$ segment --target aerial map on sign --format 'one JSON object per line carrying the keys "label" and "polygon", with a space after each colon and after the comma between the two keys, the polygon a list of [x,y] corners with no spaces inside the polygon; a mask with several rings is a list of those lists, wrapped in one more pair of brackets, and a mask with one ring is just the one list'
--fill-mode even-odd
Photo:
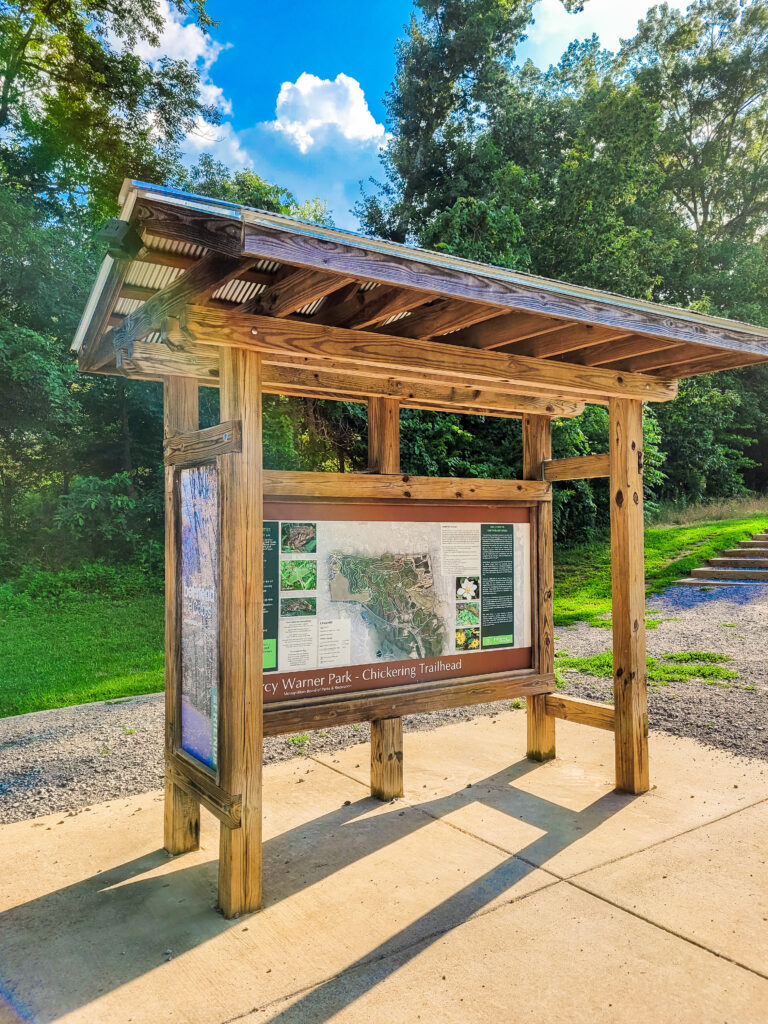
{"label": "aerial map on sign", "polygon": [[494,671],[503,649],[530,647],[530,522],[466,522],[314,520],[264,520],[264,646],[265,700],[324,693],[450,676],[451,672]]}
{"label": "aerial map on sign", "polygon": [[448,631],[444,608],[435,589],[429,554],[395,554],[385,553],[373,556],[333,552],[328,558],[330,602],[354,603],[360,606],[360,619],[367,637],[377,649],[376,657],[388,660],[437,656],[444,653],[447,645]]}

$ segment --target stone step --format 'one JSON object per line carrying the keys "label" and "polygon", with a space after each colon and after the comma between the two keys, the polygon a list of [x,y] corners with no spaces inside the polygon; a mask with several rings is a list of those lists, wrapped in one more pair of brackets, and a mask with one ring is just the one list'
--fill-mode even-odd
{"label": "stone step", "polygon": [[691,576],[696,579],[716,580],[718,579],[725,580],[768,581],[768,569],[713,568],[703,567],[691,570]]}
{"label": "stone step", "polygon": [[751,540],[739,542],[739,547],[744,550],[759,549],[768,547],[768,540],[755,540],[751,539]]}
{"label": "stone step", "polygon": [[763,546],[741,547],[734,549],[727,549],[720,552],[720,556],[726,557],[747,558],[768,558],[768,545]]}
{"label": "stone step", "polygon": [[728,580],[700,578],[702,579],[687,578],[673,581],[672,586],[705,587],[747,586],[749,586],[751,581],[738,579]]}
{"label": "stone step", "polygon": [[709,560],[707,564],[717,568],[767,569],[768,569],[768,558],[758,557],[716,557]]}

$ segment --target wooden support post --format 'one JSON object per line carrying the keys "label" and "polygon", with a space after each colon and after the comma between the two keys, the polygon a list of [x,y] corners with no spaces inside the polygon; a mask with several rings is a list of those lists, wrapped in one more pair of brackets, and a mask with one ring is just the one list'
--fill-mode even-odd
{"label": "wooden support post", "polygon": [[[403,796],[402,718],[388,718],[371,721],[371,795],[382,800],[388,800]],[[382,474],[395,474],[400,472],[400,434],[399,423],[400,409],[398,400],[375,397],[368,400],[368,456],[369,468],[374,472]]]}
{"label": "wooden support post", "polygon": [[[174,749],[174,718],[181,710],[176,708],[176,668],[178,660],[179,625],[177,621],[177,524],[175,518],[173,500],[173,467],[165,467],[165,571],[166,591],[165,620],[165,746],[168,753]],[[166,766],[164,816],[164,845],[169,854],[176,855],[199,848],[200,804],[192,795],[177,785]],[[169,377],[164,382],[164,436],[168,437],[173,434],[198,429],[198,386],[196,380],[182,377]]]}
{"label": "wooden support post", "polygon": [[[553,582],[553,523],[551,502],[542,502],[538,505],[537,524],[536,581],[538,672],[551,674],[554,670]],[[555,718],[547,712],[545,695],[527,696],[527,756],[537,762],[555,758]],[[523,477],[530,480],[542,478],[542,461],[551,459],[551,422],[548,416],[525,415],[523,419]]]}
{"label": "wooden support post", "polygon": [[221,357],[221,419],[241,422],[241,452],[220,455],[221,489],[220,663],[221,669],[219,712],[221,786],[227,793],[241,797],[241,823],[238,829],[221,822],[219,873],[219,906],[227,918],[257,909],[261,902],[262,846],[263,619],[262,400],[260,355],[243,350],[225,349]]}
{"label": "wooden support post", "polygon": [[647,697],[646,688],[644,535],[643,516],[642,446],[642,403],[636,400],[612,399],[609,406],[610,438],[610,497],[614,697],[616,785],[618,789],[637,794],[649,790]]}

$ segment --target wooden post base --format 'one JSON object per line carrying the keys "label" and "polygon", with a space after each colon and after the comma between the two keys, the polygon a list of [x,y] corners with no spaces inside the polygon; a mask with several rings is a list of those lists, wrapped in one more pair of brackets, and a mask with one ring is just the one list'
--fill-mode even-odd
{"label": "wooden post base", "polygon": [[262,901],[261,862],[261,823],[259,814],[250,813],[244,816],[241,827],[233,829],[221,822],[220,834],[218,896],[219,908],[227,919],[258,910]]}
{"label": "wooden post base", "polygon": [[371,721],[371,795],[382,800],[389,800],[403,796],[403,761],[402,738],[402,719],[398,717]]}
{"label": "wooden post base", "polygon": [[165,785],[164,822],[164,846],[169,854],[176,855],[197,850],[200,844],[200,804],[194,797],[176,784],[166,774]]}
{"label": "wooden post base", "polygon": [[546,706],[546,695],[538,695],[526,698],[527,712],[527,757],[533,761],[542,762],[555,758],[556,754],[555,729],[555,717],[548,713]]}

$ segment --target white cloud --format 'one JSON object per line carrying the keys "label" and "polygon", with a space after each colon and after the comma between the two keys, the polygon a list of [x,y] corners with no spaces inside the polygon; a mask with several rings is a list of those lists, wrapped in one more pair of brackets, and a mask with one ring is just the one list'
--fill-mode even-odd
{"label": "white cloud", "polygon": [[203,153],[210,154],[216,159],[234,170],[245,168],[253,168],[254,162],[230,122],[224,122],[218,125],[211,125],[198,118],[196,126],[184,141],[182,148],[186,156],[193,162]]}
{"label": "white cloud", "polygon": [[[638,21],[644,18],[652,4],[647,0],[587,0],[582,12],[571,14],[566,11],[560,0],[540,0],[534,10],[534,24],[528,29],[528,38],[519,49],[518,58],[523,60],[529,57],[541,68],[556,63],[569,44],[575,39],[584,39],[596,32],[603,47],[616,51],[620,44],[620,40],[634,35]],[[670,7],[684,9],[689,0],[668,0]]]}
{"label": "white cloud", "polygon": [[224,95],[223,90],[212,81],[210,75],[211,68],[222,52],[232,45],[215,42],[211,36],[193,22],[187,22],[182,15],[165,0],[160,0],[160,10],[164,23],[157,46],[152,46],[142,39],[136,44],[135,53],[152,64],[164,57],[169,57],[175,60],[184,60],[197,67],[200,73],[200,96],[203,102],[214,106],[226,115],[232,115],[232,104]]}
{"label": "white cloud", "polygon": [[340,139],[359,145],[381,144],[386,139],[384,126],[376,122],[368,107],[363,90],[357,80],[340,72],[334,80],[324,79],[304,71],[294,83],[284,81],[278,94],[275,119],[270,125],[290,138],[303,154],[311,148],[337,144]]}

